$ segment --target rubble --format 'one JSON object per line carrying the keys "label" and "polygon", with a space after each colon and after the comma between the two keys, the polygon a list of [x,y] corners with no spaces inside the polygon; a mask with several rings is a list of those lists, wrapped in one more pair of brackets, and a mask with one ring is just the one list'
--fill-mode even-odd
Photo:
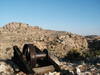
{"label": "rubble", "polygon": [[12,67],[10,67],[12,66],[3,61],[0,61],[0,75],[14,75],[14,71]]}
{"label": "rubble", "polygon": [[47,74],[43,74],[46,75],[60,75],[60,73],[58,72],[50,72]]}
{"label": "rubble", "polygon": [[[76,64],[78,63],[74,63],[68,62],[70,63],[66,62],[61,62],[62,64],[62,66],[61,66],[63,70],[67,70],[73,75],[77,75],[75,74],[80,75],[100,75],[100,67],[95,66],[97,65],[91,65],[86,63],[82,64],[84,63]],[[66,64],[65,65],[65,63],[66,63]]]}

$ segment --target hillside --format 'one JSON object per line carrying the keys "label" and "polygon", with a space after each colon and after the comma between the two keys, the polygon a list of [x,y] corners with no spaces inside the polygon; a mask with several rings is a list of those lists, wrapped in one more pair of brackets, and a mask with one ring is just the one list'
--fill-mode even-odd
{"label": "hillside", "polygon": [[73,50],[77,50],[79,51],[87,49],[88,46],[87,41],[84,37],[79,35],[73,34],[69,32],[56,31],[48,30],[43,29],[36,26],[31,26],[27,24],[21,23],[11,22],[13,23],[10,23],[0,28],[0,39],[1,37],[0,42],[0,58],[3,59],[9,59],[13,56],[13,52],[12,48],[14,45],[18,45],[21,49],[23,45],[23,44],[27,43],[31,43],[36,45],[37,46],[42,50],[46,48],[46,50],[47,48],[49,52],[54,54],[56,56],[61,58],[65,56],[67,53],[69,51],[75,49]]}
{"label": "hillside", "polygon": [[[30,44],[28,43],[35,45],[41,50],[47,49],[49,53],[49,54],[53,55],[58,58],[60,63],[61,72],[56,72],[48,72],[50,73],[45,75],[60,75],[60,73],[64,73],[64,75],[99,75],[100,73],[100,53],[99,55],[100,49],[100,45],[99,47],[100,41],[100,37],[98,36],[92,35],[94,36],[83,36],[75,34],[68,32],[61,31],[49,30],[43,29],[37,26],[32,26],[28,24],[13,22],[11,23],[9,23],[0,28],[0,63],[0,75],[27,75],[29,74],[25,74],[23,71],[19,69],[17,64],[13,62],[12,57],[14,57],[14,53],[13,46],[17,45],[20,49],[22,52],[22,48],[24,44]],[[17,70],[17,74],[16,72]]]}

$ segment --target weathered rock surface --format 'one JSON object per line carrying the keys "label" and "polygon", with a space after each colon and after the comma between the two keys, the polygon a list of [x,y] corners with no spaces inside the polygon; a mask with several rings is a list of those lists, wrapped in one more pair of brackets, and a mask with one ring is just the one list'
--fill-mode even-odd
{"label": "weathered rock surface", "polygon": [[95,50],[100,50],[100,36],[94,35],[95,36],[91,35],[90,36],[86,36],[87,42],[88,40],[89,48]]}

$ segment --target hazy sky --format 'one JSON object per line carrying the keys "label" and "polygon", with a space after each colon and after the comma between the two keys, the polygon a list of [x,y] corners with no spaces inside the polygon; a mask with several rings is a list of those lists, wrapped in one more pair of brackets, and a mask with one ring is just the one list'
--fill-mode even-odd
{"label": "hazy sky", "polygon": [[2,26],[10,22],[20,22],[27,23],[34,26],[39,26],[46,29],[50,29],[57,30],[73,32],[79,34],[85,35],[90,34],[96,34],[100,35],[100,0],[0,0],[0,26]]}

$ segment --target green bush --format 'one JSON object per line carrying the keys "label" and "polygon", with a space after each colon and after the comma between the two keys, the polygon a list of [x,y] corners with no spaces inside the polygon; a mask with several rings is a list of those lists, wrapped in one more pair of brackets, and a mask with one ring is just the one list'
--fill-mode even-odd
{"label": "green bush", "polygon": [[65,57],[66,59],[71,60],[82,60],[88,58],[94,58],[98,56],[100,56],[100,50],[90,50],[82,52],[80,50],[80,52],[77,50],[70,50]]}
{"label": "green bush", "polygon": [[83,59],[83,56],[82,58],[81,53],[76,50],[72,50],[70,51],[69,51],[65,57],[66,58],[70,60],[79,60]]}
{"label": "green bush", "polygon": [[89,50],[84,52],[83,52],[81,56],[83,56],[85,58],[89,57],[90,58],[100,56],[100,50]]}

